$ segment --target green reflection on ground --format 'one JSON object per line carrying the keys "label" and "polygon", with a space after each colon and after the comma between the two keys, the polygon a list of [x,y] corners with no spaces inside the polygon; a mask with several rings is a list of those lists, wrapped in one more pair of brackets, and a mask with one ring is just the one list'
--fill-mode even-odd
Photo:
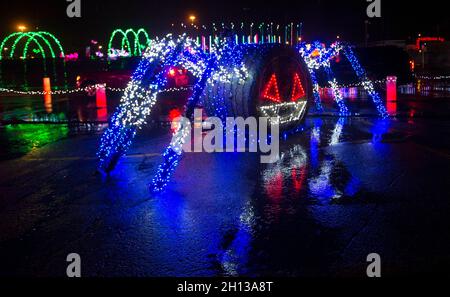
{"label": "green reflection on ground", "polygon": [[34,149],[67,137],[69,130],[67,124],[11,124],[3,127],[0,132],[0,159],[4,160],[14,158],[28,153]]}

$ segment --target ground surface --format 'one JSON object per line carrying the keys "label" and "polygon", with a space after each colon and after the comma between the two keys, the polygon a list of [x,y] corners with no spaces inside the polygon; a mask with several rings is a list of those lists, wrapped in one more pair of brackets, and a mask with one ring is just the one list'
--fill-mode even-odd
{"label": "ground surface", "polygon": [[[417,118],[407,115],[383,121],[372,115],[342,120],[334,116],[309,116],[301,132],[290,136],[281,143],[281,161],[271,165],[261,165],[256,154],[188,154],[182,161],[166,193],[153,197],[148,190],[148,184],[161,160],[160,154],[171,138],[167,133],[145,131],[139,135],[129,154],[109,177],[96,174],[96,156],[99,134],[69,136],[57,141],[60,131],[46,133],[47,145],[32,146],[19,155],[0,162],[0,275],[65,276],[67,254],[74,252],[81,254],[83,276],[214,276],[218,275],[273,276],[365,276],[367,254],[375,252],[381,255],[384,275],[436,274],[450,266],[450,204],[448,187],[450,183],[450,120],[438,117]],[[9,139],[18,131],[14,130],[4,138]]]}

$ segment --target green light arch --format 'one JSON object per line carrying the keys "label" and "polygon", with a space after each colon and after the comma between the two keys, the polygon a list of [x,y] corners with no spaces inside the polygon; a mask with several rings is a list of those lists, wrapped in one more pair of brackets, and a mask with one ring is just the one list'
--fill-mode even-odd
{"label": "green light arch", "polygon": [[[25,43],[21,57],[26,58],[30,46],[32,42],[36,44],[40,51],[43,59],[47,58],[45,49],[49,51],[51,58],[58,58],[55,54],[55,48],[59,50],[60,56],[64,57],[64,51],[62,46],[58,39],[52,34],[43,30],[38,32],[19,32],[13,33],[4,38],[0,46],[0,60],[3,59],[3,54],[7,45],[10,40],[13,40],[12,46],[9,53],[9,58],[13,58],[17,47],[21,40],[25,40]],[[41,43],[43,41],[46,46],[44,49]],[[53,46],[51,41],[53,41],[54,45]]]}
{"label": "green light arch", "polygon": [[[123,30],[121,29],[117,29],[113,31],[110,37],[108,45],[108,54],[112,54],[112,46],[115,39],[118,34],[121,39],[121,50],[123,50],[126,46],[131,56],[132,55],[137,56],[141,55],[143,48],[147,47],[150,43],[150,39],[148,34],[146,30],[142,28],[137,30],[131,29]],[[142,34],[145,39],[144,44],[141,43],[140,38]],[[129,36],[131,35],[131,42]],[[133,44],[133,47],[130,45]]]}
{"label": "green light arch", "polygon": [[58,48],[60,52],[60,56],[61,54],[64,58],[65,54],[63,48],[59,40],[52,34],[48,32],[44,31],[39,31],[38,33],[42,35],[47,36],[52,39]]}
{"label": "green light arch", "polygon": [[10,51],[10,53],[9,58],[13,59],[17,46],[23,38],[28,38],[23,49],[23,52],[22,57],[26,57],[30,43],[33,42],[37,44],[42,54],[43,58],[46,58],[44,49],[42,47],[40,43],[37,39],[36,37],[40,37],[45,43],[49,49],[52,58],[56,58],[52,47],[48,40],[44,38],[39,34],[31,32],[32,33],[25,33],[17,37],[14,42]]}

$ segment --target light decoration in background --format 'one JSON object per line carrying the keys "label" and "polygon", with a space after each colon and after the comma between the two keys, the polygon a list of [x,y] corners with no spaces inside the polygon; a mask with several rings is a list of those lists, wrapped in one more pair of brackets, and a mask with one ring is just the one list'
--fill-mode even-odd
{"label": "light decoration in background", "polygon": [[48,114],[52,112],[52,104],[51,85],[50,78],[48,77],[44,77],[43,80],[43,88],[45,93],[44,96],[44,106]]}
{"label": "light decoration in background", "polygon": [[109,53],[108,54],[108,58],[113,59],[124,57],[129,57],[130,55],[130,53],[125,50],[117,49],[110,49]]}
{"label": "light decoration in background", "polygon": [[397,77],[393,76],[388,76],[386,80],[386,87],[387,99],[386,97],[387,105],[387,110],[390,116],[391,115],[395,115],[397,111]]}
{"label": "light decoration in background", "polygon": [[107,101],[105,84],[100,84],[102,85],[97,85],[96,92],[96,101],[97,115],[97,119],[100,121],[106,121],[107,119]]}
{"label": "light decoration in background", "polygon": [[[0,88],[0,93],[7,93],[19,95],[29,95],[33,96],[50,94],[55,95],[63,95],[79,93],[88,92],[92,91],[92,89],[97,89],[98,87],[102,87],[102,85],[96,84],[97,85],[92,85],[81,88],[70,89],[62,90],[52,90],[48,92],[46,91],[25,91],[12,89]],[[193,88],[191,87],[175,87],[171,88],[167,88],[163,89],[160,93],[178,92],[187,91]],[[106,86],[105,89],[111,92],[123,92],[126,90],[123,88],[114,88]]]}
{"label": "light decoration in background", "polygon": [[67,54],[65,56],[64,60],[67,61],[74,61],[78,60],[79,56],[79,55],[76,51],[75,53]]}
{"label": "light decoration in background", "polygon": [[37,32],[19,32],[13,33],[4,38],[0,46],[0,61],[4,58],[3,56],[4,52],[7,56],[9,51],[9,58],[14,58],[15,53],[18,46],[23,43],[23,49],[21,57],[22,59],[26,59],[28,55],[29,49],[32,42],[36,46],[43,59],[50,58],[63,58],[65,57],[63,48],[59,40],[52,34],[48,32],[44,31],[39,31]]}
{"label": "light decoration in background", "polygon": [[[117,29],[112,32],[108,44],[108,56],[116,57],[119,56],[140,56],[144,50],[148,47],[151,41],[148,34],[146,30],[141,28],[137,30],[131,29],[126,29],[125,31],[121,29]],[[118,38],[120,42],[120,49],[113,48],[114,41]],[[145,41],[141,42],[142,35],[144,40]],[[126,52],[127,54],[123,53]]]}
{"label": "light decoration in background", "polygon": [[197,39],[204,51],[205,51],[211,48],[211,44],[220,36],[220,31],[229,30],[233,32],[233,36],[236,44],[265,44],[269,43],[288,44],[294,45],[298,43],[302,40],[301,36],[302,30],[302,23],[290,23],[286,25],[282,25],[273,23],[262,23],[258,24],[241,22],[240,24],[230,23],[213,23],[210,25],[197,25],[189,19],[190,26],[183,22],[178,24],[172,23],[172,27],[176,30],[178,26],[183,32],[188,31],[190,36]]}
{"label": "light decoration in background", "polygon": [[393,76],[388,76],[386,80],[387,96],[387,98],[385,98],[389,101],[391,100],[393,101],[397,100],[397,77]]}
{"label": "light decoration in background", "polygon": [[427,42],[445,42],[445,39],[440,37],[420,37],[416,39],[416,50],[420,50],[421,48],[422,43]]}

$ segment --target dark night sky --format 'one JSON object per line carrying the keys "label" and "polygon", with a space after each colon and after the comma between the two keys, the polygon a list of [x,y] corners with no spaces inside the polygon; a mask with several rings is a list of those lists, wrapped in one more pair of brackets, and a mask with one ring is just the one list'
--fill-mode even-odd
{"label": "dark night sky", "polygon": [[[271,1],[254,1],[250,0],[234,1],[221,1],[185,0],[181,1],[165,0],[156,1],[146,0],[103,1],[97,0],[82,0],[82,19],[71,19],[66,16],[67,0],[50,0],[20,1],[1,0],[0,36],[3,37],[15,30],[18,23],[25,23],[30,28],[36,27],[55,33],[68,48],[86,44],[91,38],[105,42],[113,28],[144,27],[151,33],[169,32],[171,23],[186,21],[189,12],[195,13],[200,23],[253,21],[304,22],[304,36],[309,39],[316,39],[332,40],[338,34],[344,39],[359,42],[364,38],[364,22],[368,3],[364,0],[353,0],[349,1],[339,0],[330,1],[326,0],[292,1],[281,0]],[[449,38],[449,18],[447,14],[444,1],[429,0],[425,1],[404,1],[382,0],[382,19],[372,20],[370,31],[372,39],[403,39],[414,38],[418,32],[427,35],[439,35]]]}

